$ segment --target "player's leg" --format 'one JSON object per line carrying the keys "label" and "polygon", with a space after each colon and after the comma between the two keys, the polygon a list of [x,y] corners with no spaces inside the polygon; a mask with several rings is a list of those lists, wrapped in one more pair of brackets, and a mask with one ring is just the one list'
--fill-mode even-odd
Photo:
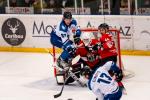
{"label": "player's leg", "polygon": [[104,100],[120,100],[122,96],[122,90],[119,88],[117,92],[112,94],[109,94],[104,96]]}
{"label": "player's leg", "polygon": [[[70,65],[72,69],[70,70],[78,77],[76,78],[80,78],[80,73],[81,65],[79,64],[72,65],[70,59],[71,61],[71,57],[69,53],[68,53],[65,49],[57,60],[57,63],[58,67],[63,68],[61,69],[65,69],[69,67]],[[56,78],[57,84],[61,85],[62,83],[63,85],[64,81],[67,77],[65,71],[61,71],[57,70],[56,73]],[[75,80],[70,76],[66,82],[66,84],[74,82]]]}
{"label": "player's leg", "polygon": [[[64,71],[60,70],[57,69],[56,72],[56,81],[58,85],[61,85],[65,82],[66,76],[67,78],[65,70]],[[68,65],[60,56],[57,60],[57,66],[63,69],[65,69],[63,68],[68,66]]]}
{"label": "player's leg", "polygon": [[50,35],[50,41],[52,45],[58,47],[58,48],[62,48],[63,44],[60,37],[59,38],[53,30]]}
{"label": "player's leg", "polygon": [[[62,48],[63,44],[62,43],[61,38],[56,35],[55,31],[52,31],[50,35],[50,41],[52,45],[58,47],[58,48]],[[64,83],[64,80],[66,76],[65,77],[65,72],[64,71],[56,70],[56,81],[58,85],[60,85]],[[61,57],[60,56],[57,60],[57,66],[61,68],[62,68],[63,64],[64,64],[62,60],[61,61]]]}
{"label": "player's leg", "polygon": [[57,68],[56,73],[56,81],[58,85],[62,85],[64,83],[67,76],[66,75],[65,69],[67,68],[69,67],[69,63],[67,61],[63,60],[62,56],[61,58],[62,55],[66,57],[69,55],[65,55],[67,54],[65,52],[67,51],[63,51],[62,53],[57,60],[57,66],[61,68],[62,69],[63,69],[65,70],[58,70]]}

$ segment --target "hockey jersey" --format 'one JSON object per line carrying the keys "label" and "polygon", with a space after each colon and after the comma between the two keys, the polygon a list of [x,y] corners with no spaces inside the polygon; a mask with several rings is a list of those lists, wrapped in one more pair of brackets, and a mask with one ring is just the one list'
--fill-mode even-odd
{"label": "hockey jersey", "polygon": [[99,51],[99,53],[102,59],[105,58],[112,56],[117,56],[117,51],[115,45],[115,43],[112,38],[112,35],[108,33],[104,34],[99,38],[101,39],[99,39],[102,45],[102,47]]}
{"label": "hockey jersey", "polygon": [[88,85],[90,89],[91,90],[92,90],[94,94],[96,94],[98,98],[101,98],[100,95],[104,96],[108,94],[113,94],[117,92],[118,92],[119,88],[118,83],[112,78],[108,72],[108,71],[111,67],[112,63],[112,61],[110,61],[106,63],[102,66],[98,68],[89,80]]}
{"label": "hockey jersey", "polygon": [[70,34],[72,33],[72,29],[77,29],[77,25],[76,27],[77,23],[76,20],[73,19],[68,27],[63,20],[58,24],[55,30],[55,34],[59,37],[60,37],[60,38],[63,44],[65,42],[69,39]]}
{"label": "hockey jersey", "polygon": [[76,55],[80,55],[81,59],[92,69],[100,60],[98,53],[98,52],[93,51],[92,48],[90,51],[90,46],[91,48],[93,44],[94,45],[99,41],[95,39],[92,39],[87,48],[86,46],[85,46],[83,41],[82,40],[77,44]]}

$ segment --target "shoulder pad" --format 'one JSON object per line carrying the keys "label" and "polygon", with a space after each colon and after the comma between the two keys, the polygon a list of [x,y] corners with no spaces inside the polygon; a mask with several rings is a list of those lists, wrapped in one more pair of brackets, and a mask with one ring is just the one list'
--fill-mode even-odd
{"label": "shoulder pad", "polygon": [[59,30],[60,31],[62,31],[67,32],[68,28],[63,21],[60,23]]}

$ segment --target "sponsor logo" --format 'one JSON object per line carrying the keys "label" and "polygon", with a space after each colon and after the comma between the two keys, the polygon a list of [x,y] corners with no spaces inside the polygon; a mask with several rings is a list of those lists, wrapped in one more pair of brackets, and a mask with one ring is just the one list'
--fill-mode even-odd
{"label": "sponsor logo", "polygon": [[148,34],[150,37],[150,32],[146,30],[144,30],[140,32],[142,33],[140,34]]}
{"label": "sponsor logo", "polygon": [[56,26],[53,26],[45,24],[44,23],[43,21],[39,23],[36,23],[34,20],[33,26],[32,37],[49,37],[51,32],[52,32],[52,29],[53,31]]}
{"label": "sponsor logo", "polygon": [[3,24],[2,27],[2,35],[5,41],[9,44],[13,46],[15,46],[19,45],[25,40],[26,34],[25,26],[23,24],[19,19],[15,18],[11,18],[7,19]]}

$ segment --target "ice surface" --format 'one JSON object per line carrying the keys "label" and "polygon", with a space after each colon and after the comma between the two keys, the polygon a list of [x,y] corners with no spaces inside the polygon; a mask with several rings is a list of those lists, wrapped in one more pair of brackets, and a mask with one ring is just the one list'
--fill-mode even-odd
{"label": "ice surface", "polygon": [[[0,52],[0,100],[68,100],[66,99],[71,98],[74,100],[95,100],[95,96],[92,92],[87,89],[89,88],[84,88],[80,87],[77,83],[72,84],[68,86],[65,86],[62,96],[56,99],[53,98],[53,95],[59,93],[61,89],[61,86],[57,86],[55,80],[53,72],[52,63],[52,59],[51,55],[47,54],[37,53],[28,53],[6,52]],[[121,100],[150,100],[150,95],[149,91],[150,87],[150,57],[148,56],[122,56],[123,63],[126,69],[134,72],[135,76],[131,78],[127,79],[126,78],[123,82],[125,86],[127,91],[127,95],[123,95],[123,96]]]}

